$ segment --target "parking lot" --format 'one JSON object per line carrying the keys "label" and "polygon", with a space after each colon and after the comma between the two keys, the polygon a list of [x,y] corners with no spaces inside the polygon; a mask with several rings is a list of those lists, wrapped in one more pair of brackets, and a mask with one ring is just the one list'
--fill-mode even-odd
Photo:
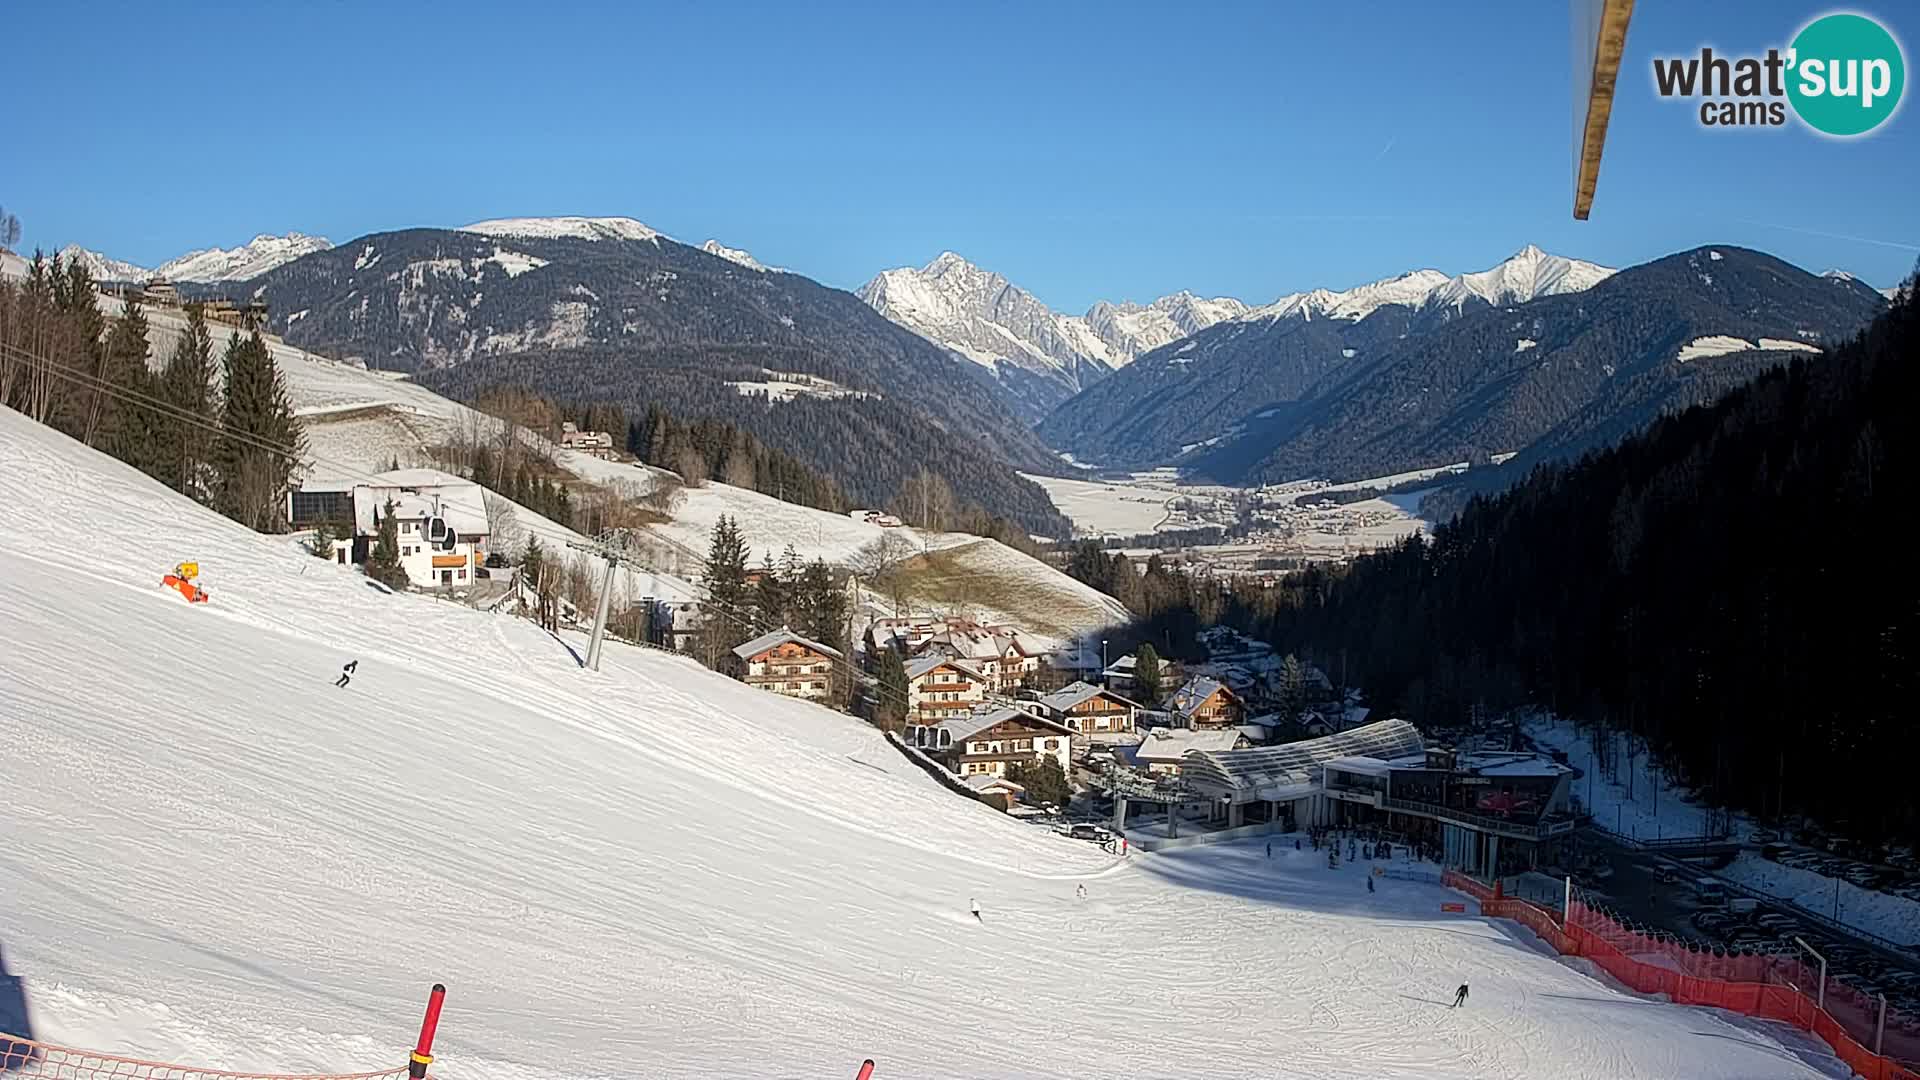
{"label": "parking lot", "polygon": [[1589,868],[1576,881],[1593,899],[1634,922],[1699,947],[1732,951],[1799,953],[1811,963],[1818,963],[1801,950],[1801,943],[1828,961],[1828,1008],[1853,1031],[1871,1033],[1877,1021],[1877,997],[1887,998],[1886,1049],[1908,1059],[1920,1058],[1920,957],[1815,923],[1782,905],[1735,896],[1717,900],[1703,894],[1697,883],[1707,871],[1622,845],[1589,831],[1579,837],[1576,858]]}

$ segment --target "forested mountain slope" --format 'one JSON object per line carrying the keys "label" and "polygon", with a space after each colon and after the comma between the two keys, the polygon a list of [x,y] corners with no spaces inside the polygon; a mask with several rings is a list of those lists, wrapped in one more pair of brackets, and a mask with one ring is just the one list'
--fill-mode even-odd
{"label": "forested mountain slope", "polygon": [[1762,816],[1797,810],[1847,824],[1850,836],[1920,835],[1920,792],[1907,779],[1920,595],[1899,528],[1913,504],[1920,317],[1909,291],[1856,339],[1773,369],[1715,403],[1658,419],[1647,432],[1569,466],[1543,466],[1505,494],[1476,499],[1431,538],[1358,560],[1346,572],[1302,575],[1229,613],[1285,648],[1345,657],[1379,702],[1429,724],[1459,722],[1474,702],[1499,707],[1531,702],[1644,734],[1684,782]]}
{"label": "forested mountain slope", "polygon": [[829,289],[797,274],[763,271],[672,240],[628,219],[524,219],[482,223],[464,230],[420,229],[371,235],[294,261],[248,283],[245,295],[268,301],[273,325],[293,344],[328,355],[360,355],[376,366],[414,372],[429,386],[460,394],[505,381],[574,400],[604,400],[637,415],[653,402],[693,416],[698,408],[733,421],[771,445],[832,471],[850,495],[875,501],[892,496],[915,466],[914,454],[946,476],[960,498],[1017,519],[1035,532],[1062,535],[1067,527],[1040,490],[1013,470],[1052,471],[1059,461],[1003,406],[986,380],[923,339],[883,319],[850,293]]}

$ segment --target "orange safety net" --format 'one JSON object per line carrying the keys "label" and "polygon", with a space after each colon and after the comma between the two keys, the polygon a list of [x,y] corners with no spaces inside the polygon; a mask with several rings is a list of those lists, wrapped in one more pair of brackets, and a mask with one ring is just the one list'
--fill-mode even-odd
{"label": "orange safety net", "polygon": [[7,1080],[155,1080],[400,1080],[408,1075],[407,1066],[372,1072],[345,1074],[280,1074],[236,1072],[140,1060],[52,1045],[0,1033],[0,1078]]}
{"label": "orange safety net", "polygon": [[1795,955],[1728,954],[1697,949],[1675,939],[1626,926],[1609,914],[1573,897],[1565,917],[1524,900],[1508,897],[1497,898],[1487,885],[1461,874],[1446,870],[1442,883],[1477,899],[1483,915],[1512,919],[1526,925],[1563,955],[1581,955],[1635,992],[1665,994],[1676,1004],[1708,1006],[1787,1023],[1820,1037],[1851,1070],[1868,1080],[1920,1080],[1920,1070],[1904,1062],[1920,1059],[1920,1019],[1886,1011],[1884,1032],[1880,1001],[1836,980],[1827,979],[1823,1004],[1820,995],[1821,972]]}

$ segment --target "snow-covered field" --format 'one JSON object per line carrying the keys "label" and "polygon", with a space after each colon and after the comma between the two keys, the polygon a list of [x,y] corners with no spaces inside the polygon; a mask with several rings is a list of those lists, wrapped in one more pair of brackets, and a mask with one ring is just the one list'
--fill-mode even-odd
{"label": "snow-covered field", "polygon": [[[1337,871],[1284,847],[1270,863],[1255,843],[1117,860],[945,792],[853,718],[749,689],[678,658],[610,644],[598,674],[529,623],[370,588],[364,578],[209,514],[128,469],[16,414],[0,410],[0,498],[41,512],[0,516],[0,731],[7,798],[0,800],[1,949],[26,986],[38,1036],[143,1057],[249,1070],[361,1070],[400,1063],[429,982],[451,987],[434,1070],[445,1078],[844,1077],[867,1055],[886,1077],[1712,1078],[1837,1076],[1832,1061],[1791,1031],[1622,995],[1553,959],[1524,930],[1440,911],[1438,887],[1394,880],[1369,896],[1356,869]],[[213,601],[191,607],[156,582],[180,558],[198,559]],[[1444,1007],[1458,981],[1474,986],[1466,1010]],[[347,660],[359,661],[350,687],[332,685]]]}
{"label": "snow-covered field", "polygon": [[1021,474],[1044,489],[1056,507],[1073,522],[1076,531],[1091,535],[1131,536],[1151,532],[1168,519],[1167,503],[1176,496],[1174,492],[1149,487],[1027,474]]}

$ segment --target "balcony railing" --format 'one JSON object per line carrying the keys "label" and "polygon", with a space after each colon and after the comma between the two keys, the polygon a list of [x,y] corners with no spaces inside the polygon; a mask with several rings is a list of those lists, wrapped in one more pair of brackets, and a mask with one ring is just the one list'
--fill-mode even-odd
{"label": "balcony railing", "polygon": [[1574,824],[1571,818],[1544,820],[1531,824],[1477,814],[1443,805],[1397,798],[1385,798],[1381,805],[1386,809],[1416,814],[1454,823],[1489,833],[1521,839],[1540,840],[1570,832]]}

